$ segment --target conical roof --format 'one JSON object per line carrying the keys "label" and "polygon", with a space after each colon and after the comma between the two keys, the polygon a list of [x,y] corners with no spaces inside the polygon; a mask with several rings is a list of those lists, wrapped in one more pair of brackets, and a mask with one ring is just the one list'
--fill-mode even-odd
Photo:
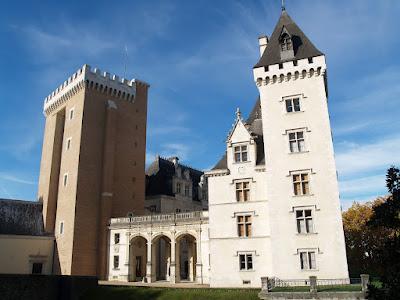
{"label": "conical roof", "polygon": [[290,58],[289,60],[296,60],[318,56],[323,55],[323,53],[316,48],[297,25],[290,17],[286,11],[287,10],[283,10],[281,14],[280,18],[273,32],[264,52],[262,56],[254,68],[263,67],[275,64],[278,64],[288,60],[282,60],[280,53],[281,49],[279,40],[282,32],[284,30],[288,32],[292,39],[294,53],[294,57]]}

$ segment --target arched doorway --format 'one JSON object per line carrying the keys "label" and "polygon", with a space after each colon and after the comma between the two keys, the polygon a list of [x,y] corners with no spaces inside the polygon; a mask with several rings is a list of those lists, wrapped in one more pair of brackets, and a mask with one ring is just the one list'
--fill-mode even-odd
{"label": "arched doorway", "polygon": [[147,251],[147,240],[143,237],[137,236],[132,238],[130,242],[129,265],[129,281],[142,281],[146,276]]}
{"label": "arched doorway", "polygon": [[194,281],[196,277],[196,262],[197,258],[196,247],[196,238],[190,234],[183,234],[177,238],[176,243],[176,270],[177,278],[181,281]]}
{"label": "arched doorway", "polygon": [[169,281],[170,279],[171,250],[171,239],[164,235],[162,235],[153,239],[152,246],[152,270],[153,280],[160,281],[165,281],[163,280]]}

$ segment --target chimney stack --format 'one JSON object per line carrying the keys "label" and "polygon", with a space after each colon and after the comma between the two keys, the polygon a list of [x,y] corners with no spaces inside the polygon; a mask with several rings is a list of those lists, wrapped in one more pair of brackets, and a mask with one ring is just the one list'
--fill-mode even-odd
{"label": "chimney stack", "polygon": [[268,41],[268,36],[264,35],[260,35],[258,39],[259,41],[260,53],[260,57],[262,56],[265,50],[269,40]]}

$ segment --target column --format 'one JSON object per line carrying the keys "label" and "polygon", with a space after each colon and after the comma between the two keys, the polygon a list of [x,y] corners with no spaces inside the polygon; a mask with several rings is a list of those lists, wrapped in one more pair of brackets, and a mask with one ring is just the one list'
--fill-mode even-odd
{"label": "column", "polygon": [[152,281],[152,245],[151,241],[148,241],[147,244],[147,255],[146,272],[146,281],[147,283],[151,283]]}
{"label": "column", "polygon": [[124,235],[126,236],[125,243],[126,243],[125,248],[125,260],[124,264],[126,267],[127,272],[126,276],[126,280],[129,281],[130,281],[133,279],[129,277],[132,276],[132,271],[130,267],[130,233],[128,232]]}
{"label": "column", "polygon": [[176,255],[175,258],[175,282],[179,282],[180,280],[180,263],[181,265],[180,258],[180,241],[176,241],[175,246],[176,249],[175,250]]}
{"label": "column", "polygon": [[196,282],[200,284],[203,284],[203,276],[202,271],[203,267],[202,262],[201,243],[201,234],[199,233],[197,238],[196,241]]}
{"label": "column", "polygon": [[172,241],[171,239],[170,250],[171,248],[170,256],[171,254],[170,267],[170,283],[175,284],[176,282],[176,255],[175,250],[176,246],[175,239],[173,239]]}
{"label": "column", "polygon": [[189,244],[188,242],[188,261],[189,277],[189,281],[194,281],[194,246],[194,242],[190,242]]}

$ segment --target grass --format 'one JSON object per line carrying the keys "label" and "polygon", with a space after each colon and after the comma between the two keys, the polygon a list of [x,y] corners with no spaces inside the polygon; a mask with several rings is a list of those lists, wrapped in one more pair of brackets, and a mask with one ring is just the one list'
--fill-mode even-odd
{"label": "grass", "polygon": [[100,300],[105,299],[144,300],[259,300],[257,294],[261,291],[258,289],[187,289],[165,288],[130,287],[122,287],[98,286],[97,288],[87,291],[81,299],[93,299]]}
{"label": "grass", "polygon": [[[351,284],[353,285],[334,285],[318,286],[317,288],[318,292],[350,292],[361,291],[361,285],[355,284]],[[309,286],[297,286],[295,287],[276,287],[271,291],[274,292],[309,292],[310,289]]]}

